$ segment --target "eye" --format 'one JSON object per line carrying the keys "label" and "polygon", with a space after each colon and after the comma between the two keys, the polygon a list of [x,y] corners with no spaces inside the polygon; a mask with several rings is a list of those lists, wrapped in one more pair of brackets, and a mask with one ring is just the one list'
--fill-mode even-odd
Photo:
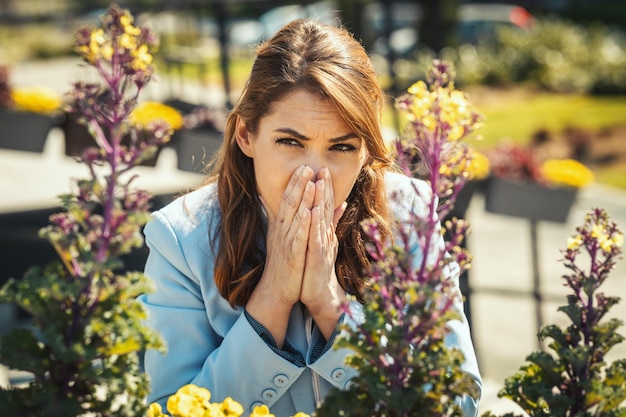
{"label": "eye", "polygon": [[356,147],[350,144],[337,144],[332,146],[331,150],[341,152],[351,152],[356,151]]}
{"label": "eye", "polygon": [[296,146],[300,147],[302,146],[298,140],[297,139],[286,137],[288,138],[277,138],[275,139],[275,143],[279,145],[292,146]]}

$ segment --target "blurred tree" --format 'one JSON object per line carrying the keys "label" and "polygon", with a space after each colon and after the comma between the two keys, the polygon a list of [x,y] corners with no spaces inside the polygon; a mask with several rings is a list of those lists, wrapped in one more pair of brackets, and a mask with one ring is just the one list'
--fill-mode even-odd
{"label": "blurred tree", "polygon": [[345,27],[352,32],[355,38],[361,41],[363,40],[363,34],[364,30],[363,25],[363,12],[365,4],[369,3],[371,0],[338,0],[339,8],[341,12],[341,20]]}
{"label": "blurred tree", "polygon": [[422,7],[423,13],[419,23],[418,31],[420,44],[427,47],[436,52],[439,52],[446,46],[454,45],[454,29],[457,22],[458,11],[460,0],[417,0]]}

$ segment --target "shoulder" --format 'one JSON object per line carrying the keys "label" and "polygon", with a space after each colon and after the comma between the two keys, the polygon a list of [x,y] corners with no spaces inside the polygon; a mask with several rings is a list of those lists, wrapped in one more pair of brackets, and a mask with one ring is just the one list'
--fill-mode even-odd
{"label": "shoulder", "polygon": [[169,258],[185,258],[185,264],[193,260],[210,258],[210,240],[218,226],[221,219],[221,214],[217,197],[217,188],[215,184],[209,184],[179,197],[164,207],[152,213],[151,218],[144,228],[144,234],[146,238],[146,242],[151,251],[157,251]]}
{"label": "shoulder", "polygon": [[385,187],[391,211],[395,217],[404,218],[408,212],[419,213],[425,213],[432,198],[432,192],[428,183],[422,180],[408,176],[402,173],[390,171],[385,174]]}
{"label": "shoulder", "polygon": [[207,230],[211,224],[219,221],[220,214],[219,205],[217,198],[217,185],[213,183],[201,187],[179,197],[162,208],[153,213],[153,217],[159,217],[167,220],[171,227],[179,233],[185,235],[199,229]]}

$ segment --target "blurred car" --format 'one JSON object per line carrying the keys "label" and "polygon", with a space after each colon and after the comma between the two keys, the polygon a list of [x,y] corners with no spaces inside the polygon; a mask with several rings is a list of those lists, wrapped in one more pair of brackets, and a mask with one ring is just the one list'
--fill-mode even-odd
{"label": "blurred car", "polygon": [[254,44],[264,39],[268,39],[273,35],[284,25],[292,20],[299,18],[312,17],[329,24],[335,25],[339,22],[338,13],[338,5],[333,0],[324,0],[303,5],[299,4],[284,5],[272,8],[261,14],[257,20],[247,20],[237,21],[230,24],[228,30],[229,43],[232,45],[245,45]]}
{"label": "blurred car", "polygon": [[457,32],[457,36],[460,43],[466,43],[475,44],[482,40],[493,38],[497,27],[503,25],[521,28],[527,28],[531,26],[533,21],[533,17],[527,10],[520,6],[504,4],[466,4],[459,8]]}
{"label": "blurred car", "polygon": [[[389,30],[389,40],[386,39],[386,8],[382,2],[372,2],[365,5],[363,16],[365,33],[363,35],[366,45],[372,52],[386,56],[390,48],[396,57],[405,57],[412,53],[419,45],[419,25],[423,17],[421,6],[413,2],[398,1],[391,4],[391,26]],[[501,25],[507,25],[522,28],[527,28],[532,24],[533,16],[521,6],[505,4],[472,3],[459,5],[458,11],[456,32],[455,36],[459,43],[470,43],[474,44],[495,35],[496,28]]]}

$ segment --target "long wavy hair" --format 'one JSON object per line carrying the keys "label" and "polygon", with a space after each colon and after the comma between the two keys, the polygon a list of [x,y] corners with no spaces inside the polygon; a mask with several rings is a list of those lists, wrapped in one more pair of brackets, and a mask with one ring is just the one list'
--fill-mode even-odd
{"label": "long wavy hair", "polygon": [[286,25],[268,41],[259,46],[251,72],[240,98],[230,113],[226,122],[223,143],[215,158],[211,173],[203,183],[217,182],[217,191],[221,214],[221,223],[212,239],[215,256],[214,280],[221,295],[233,305],[245,305],[261,277],[265,262],[266,221],[258,195],[253,167],[253,160],[243,154],[235,139],[236,120],[241,117],[252,136],[257,133],[260,120],[270,111],[272,104],[296,89],[302,88],[332,102],[345,122],[365,143],[369,156],[347,200],[348,206],[336,229],[339,246],[336,264],[336,272],[341,286],[348,292],[361,298],[366,282],[363,276],[369,262],[365,246],[367,238],[358,223],[371,217],[379,223],[383,239],[390,237],[390,222],[384,186],[384,172],[393,164],[381,134],[380,120],[384,99],[372,62],[363,47],[344,29],[320,23],[312,19],[297,19]]}

